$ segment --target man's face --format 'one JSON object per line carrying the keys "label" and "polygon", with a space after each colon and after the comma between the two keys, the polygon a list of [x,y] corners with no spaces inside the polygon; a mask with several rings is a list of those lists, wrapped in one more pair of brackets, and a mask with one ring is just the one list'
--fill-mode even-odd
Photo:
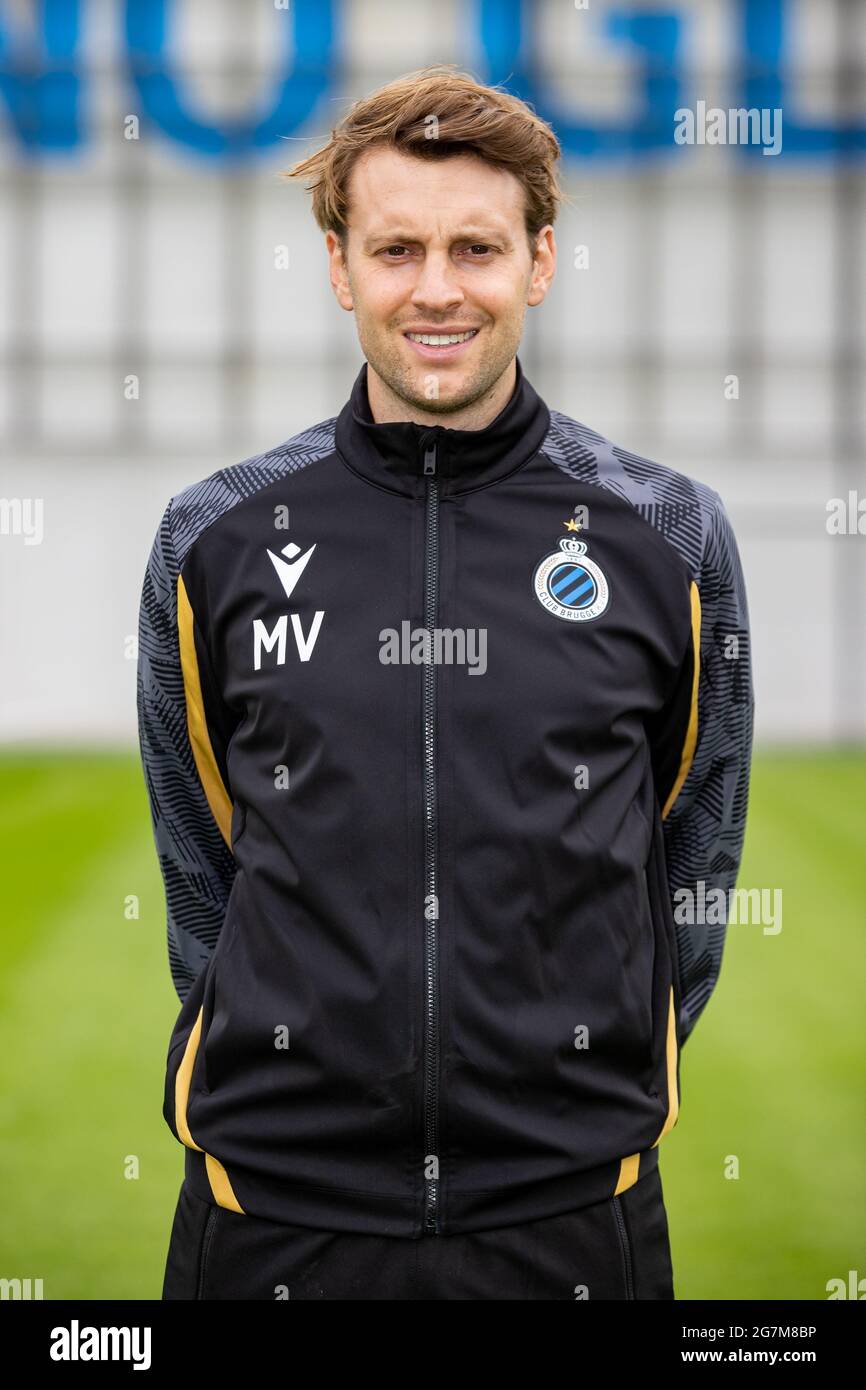
{"label": "man's face", "polygon": [[[425,412],[446,414],[463,408],[485,395],[511,364],[521,341],[525,309],[543,300],[556,266],[552,226],[542,230],[534,259],[525,232],[523,188],[515,177],[470,154],[423,160],[381,145],[366,152],[354,166],[349,183],[348,242],[345,260],[335,234],[327,232],[332,284],[341,306],[355,313],[360,344],[369,365],[400,400]],[[424,345],[409,334],[470,332],[469,339],[449,346]]]}

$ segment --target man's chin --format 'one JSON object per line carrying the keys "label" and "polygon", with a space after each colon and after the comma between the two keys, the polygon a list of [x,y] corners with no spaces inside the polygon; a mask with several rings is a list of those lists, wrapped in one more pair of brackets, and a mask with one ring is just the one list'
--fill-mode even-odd
{"label": "man's chin", "polygon": [[[448,415],[463,410],[481,398],[493,383],[483,372],[455,368],[437,370],[435,364],[423,364],[407,367],[401,361],[397,367],[391,360],[381,366],[368,357],[368,361],[388,388],[408,406],[415,410],[429,414]],[[431,396],[431,387],[437,393]]]}
{"label": "man's chin", "polygon": [[413,391],[404,393],[403,398],[406,404],[419,411],[442,416],[451,415],[474,403],[478,397],[477,393],[469,389],[453,389],[445,393],[441,393],[433,399],[421,392]]}

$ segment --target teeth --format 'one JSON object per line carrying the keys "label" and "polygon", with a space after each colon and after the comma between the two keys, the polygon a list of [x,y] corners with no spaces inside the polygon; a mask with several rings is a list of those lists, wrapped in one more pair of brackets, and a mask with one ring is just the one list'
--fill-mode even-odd
{"label": "teeth", "polygon": [[413,341],[435,346],[443,346],[463,342],[474,336],[477,330],[471,330],[464,333],[443,335],[410,333],[406,335]]}

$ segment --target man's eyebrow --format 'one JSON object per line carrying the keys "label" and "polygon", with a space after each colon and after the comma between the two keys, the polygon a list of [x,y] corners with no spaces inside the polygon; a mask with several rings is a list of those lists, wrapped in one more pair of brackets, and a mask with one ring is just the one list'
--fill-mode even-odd
{"label": "man's eyebrow", "polygon": [[[476,240],[488,242],[494,240],[510,245],[510,239],[505,232],[482,224],[467,224],[451,240],[456,241]],[[369,234],[363,241],[364,249],[369,249],[374,243],[381,242],[397,244],[408,244],[419,240],[417,234],[405,229],[386,229]]]}

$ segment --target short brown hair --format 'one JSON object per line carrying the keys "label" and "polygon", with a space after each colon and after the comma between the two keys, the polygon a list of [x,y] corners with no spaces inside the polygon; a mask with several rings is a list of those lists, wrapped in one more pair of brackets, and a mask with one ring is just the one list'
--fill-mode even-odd
{"label": "short brown hair", "polygon": [[[422,159],[471,154],[512,173],[523,186],[525,197],[525,225],[532,252],[541,227],[554,222],[563,193],[559,186],[555,166],[562,152],[553,130],[523,101],[498,87],[484,85],[452,64],[438,64],[410,72],[355,102],[334,128],[326,145],[282,174],[288,178],[308,177],[307,191],[312,192],[312,211],[321,231],[332,230],[345,248],[347,231],[348,183],[353,164],[367,149],[382,144]],[[436,138],[429,136],[434,117]]]}

